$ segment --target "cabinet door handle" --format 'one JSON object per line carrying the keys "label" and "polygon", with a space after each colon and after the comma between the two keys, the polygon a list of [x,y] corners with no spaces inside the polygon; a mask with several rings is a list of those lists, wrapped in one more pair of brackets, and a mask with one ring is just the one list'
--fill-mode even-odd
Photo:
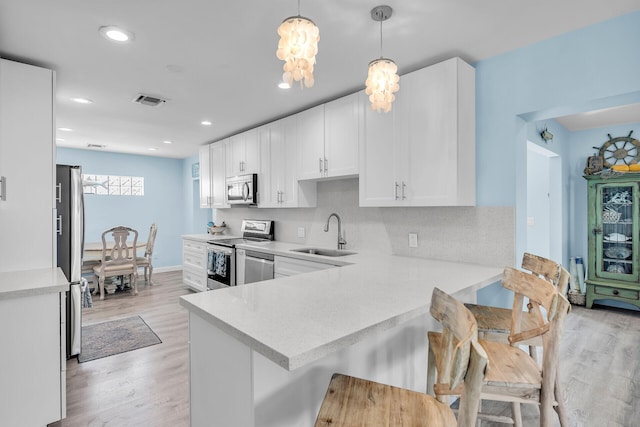
{"label": "cabinet door handle", "polygon": [[600,234],[602,233],[602,229],[601,227],[597,227],[593,229],[594,234]]}
{"label": "cabinet door handle", "polygon": [[58,235],[62,235],[62,215],[58,215],[57,220],[56,218],[57,224],[57,229],[56,231]]}
{"label": "cabinet door handle", "polygon": [[326,157],[324,159],[324,169],[326,175],[328,172],[328,161]]}
{"label": "cabinet door handle", "polygon": [[398,193],[399,185],[397,181],[395,183],[395,200],[398,200],[399,198]]}
{"label": "cabinet door handle", "polygon": [[402,183],[402,193],[401,191],[402,196],[402,200],[405,200],[406,199],[405,192],[406,185],[404,181]]}
{"label": "cabinet door handle", "polygon": [[2,176],[0,176],[0,201],[6,201],[6,177]]}
{"label": "cabinet door handle", "polygon": [[322,158],[319,158],[319,172],[322,173],[323,171],[323,162]]}
{"label": "cabinet door handle", "polygon": [[614,289],[612,293],[613,293],[613,295],[617,296],[619,295],[619,291],[616,289]]}

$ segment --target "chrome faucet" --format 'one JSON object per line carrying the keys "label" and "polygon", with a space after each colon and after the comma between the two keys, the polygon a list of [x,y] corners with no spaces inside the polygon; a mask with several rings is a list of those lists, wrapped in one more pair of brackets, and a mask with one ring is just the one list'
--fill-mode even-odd
{"label": "chrome faucet", "polygon": [[324,229],[325,233],[329,231],[329,225],[331,217],[335,217],[337,219],[338,225],[338,237],[337,246],[338,250],[343,249],[347,242],[346,241],[343,237],[341,229],[341,220],[340,216],[336,213],[331,213],[328,218]]}

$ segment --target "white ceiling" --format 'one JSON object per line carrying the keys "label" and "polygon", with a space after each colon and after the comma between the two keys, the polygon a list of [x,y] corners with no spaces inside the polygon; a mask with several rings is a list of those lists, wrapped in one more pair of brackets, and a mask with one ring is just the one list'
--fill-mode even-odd
{"label": "white ceiling", "polygon": [[[321,35],[313,88],[301,90],[297,87],[284,91],[276,87],[281,77],[282,64],[275,55],[278,38],[276,29],[284,18],[297,14],[297,2],[293,0],[246,0],[242,1],[198,0],[171,1],[167,0],[0,0],[0,56],[53,68],[57,73],[57,126],[72,128],[73,132],[58,132],[59,146],[85,148],[90,144],[106,145],[106,151],[181,158],[195,154],[201,145],[363,88],[369,61],[379,56],[379,24],[370,19],[370,9],[382,3],[394,8],[394,16],[383,24],[384,55],[396,61],[402,74],[456,55],[471,63],[548,38],[640,9],[638,0],[540,0],[533,2],[506,0],[387,0],[301,0],[300,12],[317,23]],[[118,25],[135,33],[135,42],[124,45],[111,43],[99,35],[98,28],[105,25]],[[170,101],[160,107],[146,107],[130,102],[139,93],[163,97]],[[94,102],[90,105],[79,105],[69,100],[73,97],[86,97]],[[206,127],[199,124],[204,119],[212,120],[214,126]]]}

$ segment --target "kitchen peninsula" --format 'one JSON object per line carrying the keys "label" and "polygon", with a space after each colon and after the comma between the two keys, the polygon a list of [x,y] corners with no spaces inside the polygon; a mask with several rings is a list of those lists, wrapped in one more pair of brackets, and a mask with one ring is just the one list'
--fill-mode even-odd
{"label": "kitchen peninsula", "polygon": [[246,249],[261,250],[275,255],[338,264],[343,266],[310,273],[181,297],[181,304],[189,310],[191,426],[308,426],[313,424],[332,373],[340,372],[419,391],[425,389],[427,352],[426,332],[437,326],[429,314],[430,297],[434,287],[439,287],[462,301],[474,302],[477,289],[499,281],[502,268],[416,258],[357,254],[331,258],[290,251],[300,245],[272,242],[243,245]]}

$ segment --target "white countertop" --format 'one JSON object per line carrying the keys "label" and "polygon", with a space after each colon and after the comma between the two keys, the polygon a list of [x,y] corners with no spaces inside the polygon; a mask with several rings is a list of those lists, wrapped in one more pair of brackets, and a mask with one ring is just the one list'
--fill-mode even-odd
{"label": "white countertop", "polygon": [[61,269],[57,267],[53,268],[37,269],[32,270],[8,272],[0,272],[0,299],[7,299],[24,297],[44,294],[64,292],[69,290],[69,283]]}
{"label": "white countertop", "polygon": [[406,257],[357,254],[335,258],[291,252],[289,249],[303,246],[278,242],[241,245],[247,249],[260,249],[280,255],[334,264],[339,263],[345,266],[305,274],[190,295],[181,297],[181,305],[286,369],[293,370],[355,343],[372,334],[392,327],[427,312],[433,288],[438,287],[451,294],[466,289],[471,291],[500,280],[502,268]]}
{"label": "white countertop", "polygon": [[191,240],[202,242],[206,242],[215,240],[234,238],[238,237],[238,236],[223,234],[216,234],[212,235],[212,234],[203,233],[201,234],[192,234],[182,235],[181,238]]}

